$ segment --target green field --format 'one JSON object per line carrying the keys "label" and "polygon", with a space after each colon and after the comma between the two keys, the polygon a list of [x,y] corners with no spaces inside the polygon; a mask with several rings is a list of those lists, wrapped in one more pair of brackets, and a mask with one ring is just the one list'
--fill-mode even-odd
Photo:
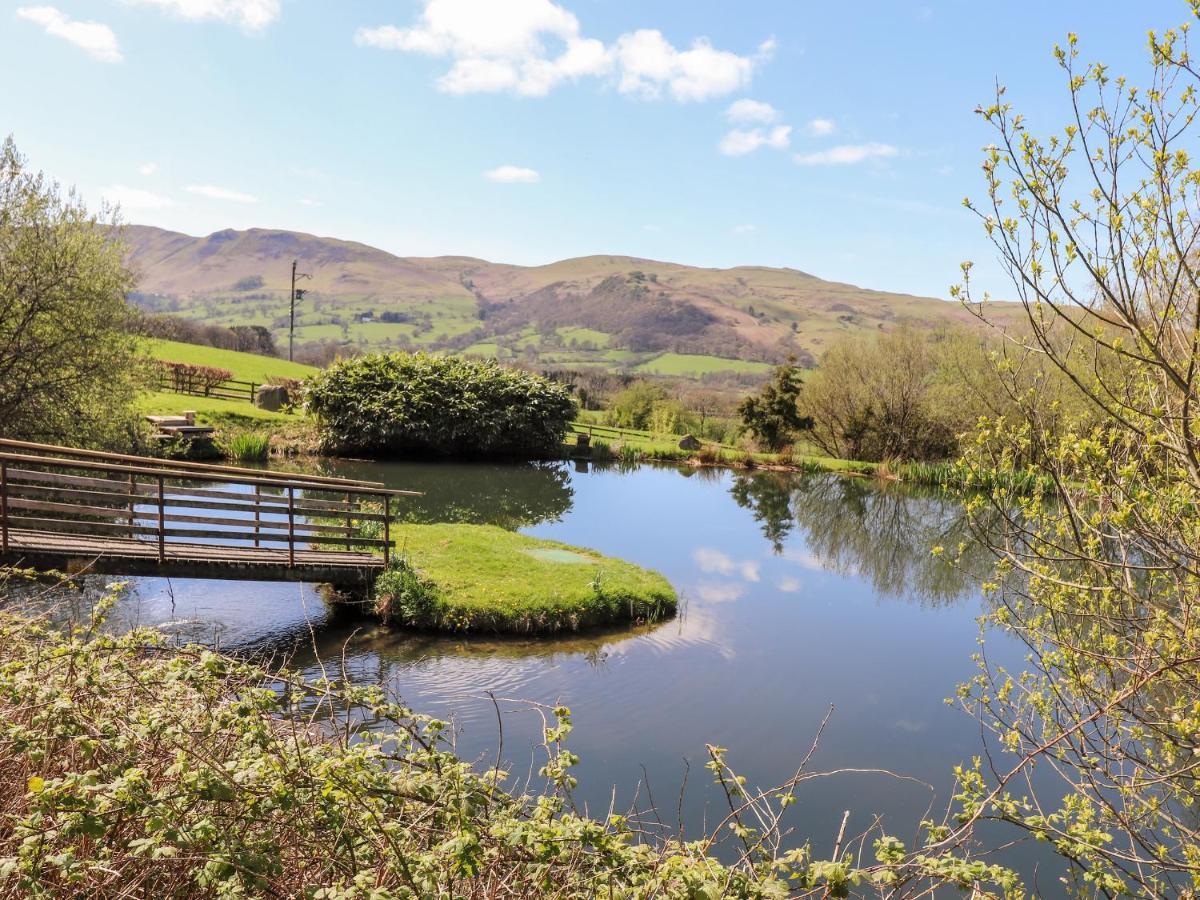
{"label": "green field", "polygon": [[221,368],[231,371],[233,379],[264,384],[275,378],[303,379],[319,371],[314,367],[277,358],[198,345],[157,339],[146,339],[143,344],[147,353],[155,359]]}
{"label": "green field", "polygon": [[652,374],[679,376],[691,376],[715,373],[738,373],[757,374],[770,372],[773,367],[767,363],[722,358],[713,356],[670,353],[665,353],[635,367],[633,371]]}
{"label": "green field", "polygon": [[612,338],[608,333],[589,328],[565,326],[556,330],[559,337],[566,343],[573,340],[579,343],[592,343],[600,350],[608,347]]}
{"label": "green field", "polygon": [[295,417],[282,412],[275,412],[264,410],[247,401],[228,400],[157,391],[140,394],[135,404],[139,412],[146,415],[181,415],[189,410],[196,413],[201,424],[214,424],[235,419],[245,420],[243,424],[250,426],[265,422],[286,420]]}

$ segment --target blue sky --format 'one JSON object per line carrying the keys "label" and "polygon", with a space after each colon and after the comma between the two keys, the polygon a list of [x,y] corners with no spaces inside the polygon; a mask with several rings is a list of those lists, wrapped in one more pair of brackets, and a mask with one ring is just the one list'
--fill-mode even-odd
{"label": "blue sky", "polygon": [[1001,297],[1008,287],[962,198],[982,194],[978,160],[992,135],[973,112],[1000,80],[1036,130],[1066,121],[1064,80],[1049,51],[1069,30],[1080,34],[1082,54],[1144,81],[1147,33],[1186,21],[1183,0],[1013,0],[996,4],[951,0],[838,3],[797,0],[85,0],[5,0],[0,9],[0,121],[31,161],[90,200],[120,199],[126,220],[201,234],[227,227],[282,227],[361,241],[404,255],[462,254],[526,264],[594,253],[618,253],[708,266],[781,265],[874,288],[945,297],[963,259],[976,260],[975,279]]}

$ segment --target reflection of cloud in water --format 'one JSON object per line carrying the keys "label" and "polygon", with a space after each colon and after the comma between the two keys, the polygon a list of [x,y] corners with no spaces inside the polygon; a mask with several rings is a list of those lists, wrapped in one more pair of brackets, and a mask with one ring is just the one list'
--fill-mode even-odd
{"label": "reflection of cloud in water", "polygon": [[745,589],[743,585],[731,582],[720,582],[711,581],[707,582],[700,582],[695,589],[695,596],[706,603],[718,604],[736,601],[744,595]]}
{"label": "reflection of cloud in water", "polygon": [[714,548],[701,547],[695,549],[692,554],[694,562],[702,572],[726,575],[738,575],[748,581],[758,582],[760,578],[760,564],[753,560],[735,560],[727,554]]}
{"label": "reflection of cloud in water", "polygon": [[[672,652],[688,646],[703,646],[714,650],[724,659],[731,662],[736,656],[736,652],[725,638],[727,627],[714,609],[701,602],[688,602],[676,619],[634,639],[613,645],[610,649],[613,654],[623,653],[648,647],[660,652]],[[740,585],[731,585],[735,589],[741,591]],[[706,601],[718,604],[725,601]]]}
{"label": "reflection of cloud in water", "polygon": [[786,593],[793,593],[798,592],[803,588],[803,583],[797,578],[789,576],[785,576],[780,578],[776,585],[779,590]]}
{"label": "reflection of cloud in water", "polygon": [[[814,554],[800,547],[785,547],[779,555],[786,560],[807,569],[818,571],[826,571],[832,568],[831,564],[824,562]],[[853,574],[853,571],[839,571],[839,574]],[[847,569],[853,569],[853,566],[846,566]]]}

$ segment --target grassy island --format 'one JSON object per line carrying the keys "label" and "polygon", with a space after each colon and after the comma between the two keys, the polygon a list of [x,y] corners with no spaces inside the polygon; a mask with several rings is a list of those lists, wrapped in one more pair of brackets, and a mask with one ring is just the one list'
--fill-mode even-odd
{"label": "grassy island", "polygon": [[624,561],[603,556],[593,551],[483,525],[405,525],[397,541],[399,563],[381,577],[376,587],[380,612],[385,620],[400,625],[441,630],[525,633],[570,631],[596,625],[658,620],[675,612],[677,596],[664,576]]}

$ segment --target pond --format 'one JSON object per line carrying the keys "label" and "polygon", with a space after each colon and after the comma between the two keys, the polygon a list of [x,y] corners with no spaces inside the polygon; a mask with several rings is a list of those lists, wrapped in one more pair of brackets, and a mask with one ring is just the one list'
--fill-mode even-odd
{"label": "pond", "polygon": [[[773,786],[790,777],[829,717],[809,770],[865,769],[805,783],[789,823],[819,851],[832,847],[845,809],[850,811],[847,835],[869,828],[876,815],[900,838],[913,843],[920,820],[946,806],[952,768],[980,752],[979,724],[944,700],[972,673],[982,600],[976,587],[989,563],[982,552],[968,553],[959,567],[935,558],[930,548],[971,540],[958,503],[949,498],[853,478],[647,466],[627,468],[561,463],[515,465],[338,463],[327,472],[427,492],[403,503],[408,520],[487,522],[590,548],[662,571],[684,598],[678,617],[655,626],[555,639],[447,638],[388,630],[365,620],[332,615],[312,586],[139,579],[117,613],[122,624],[149,623],[230,649],[286,654],[301,669],[342,668],[356,681],[383,684],[416,710],[451,720],[460,755],[493,764],[502,727],[504,761],[518,783],[536,776],[541,719],[526,701],[570,706],[576,726],[569,745],[581,758],[576,800],[595,814],[654,805],[665,824],[694,836],[720,817],[722,800],[704,767],[707,743],[727,748],[730,763],[754,785]],[[1017,647],[988,641],[992,657],[1020,663]]]}

